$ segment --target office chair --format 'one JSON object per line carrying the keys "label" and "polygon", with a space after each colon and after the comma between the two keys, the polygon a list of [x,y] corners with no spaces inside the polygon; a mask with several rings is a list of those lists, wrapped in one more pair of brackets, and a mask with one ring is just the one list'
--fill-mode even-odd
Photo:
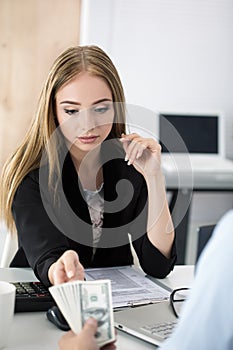
{"label": "office chair", "polygon": [[197,232],[198,236],[197,243],[197,247],[196,262],[197,262],[201,253],[208,241],[212,235],[214,229],[216,225],[212,224],[213,225],[207,225],[198,227]]}
{"label": "office chair", "polygon": [[0,262],[0,268],[9,267],[10,263],[16,252],[18,248],[18,242],[17,235],[13,235],[9,232],[7,232],[6,235],[4,246],[1,259]]}

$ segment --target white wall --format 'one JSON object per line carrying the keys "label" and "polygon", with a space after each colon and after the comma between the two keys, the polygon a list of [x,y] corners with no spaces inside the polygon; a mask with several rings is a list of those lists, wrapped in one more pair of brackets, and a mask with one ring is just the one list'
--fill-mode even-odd
{"label": "white wall", "polygon": [[189,112],[195,111],[200,113],[222,111],[226,119],[226,151],[229,158],[233,159],[233,18],[233,0],[87,0],[83,0],[82,9],[81,34],[81,44],[97,44],[107,51],[118,68],[124,85],[128,103],[136,104],[153,110]]}
{"label": "white wall", "polygon": [[[225,117],[225,145],[227,158],[233,159],[233,16],[233,0],[82,0],[81,44],[97,44],[107,51],[117,67],[123,82],[128,103],[146,107],[153,111],[188,112],[216,112],[221,111]],[[206,194],[195,194],[191,214],[191,224],[192,228],[203,222],[210,222],[217,221],[221,215],[233,205],[233,194],[215,194],[210,196]],[[143,117],[143,123],[149,128],[153,129],[155,125]]]}

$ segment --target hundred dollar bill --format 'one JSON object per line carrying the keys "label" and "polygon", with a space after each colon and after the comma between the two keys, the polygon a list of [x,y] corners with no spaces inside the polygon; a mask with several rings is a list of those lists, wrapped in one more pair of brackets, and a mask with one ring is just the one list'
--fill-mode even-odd
{"label": "hundred dollar bill", "polygon": [[112,301],[111,280],[96,280],[94,281],[77,281],[65,283],[53,286],[49,288],[50,292],[55,300],[59,308],[63,314],[69,325],[72,330],[77,333],[81,330],[86,320],[91,317],[95,318],[98,323],[98,329],[96,335],[97,341],[99,346],[102,346],[115,340],[115,336]]}
{"label": "hundred dollar bill", "polygon": [[99,345],[102,346],[110,342],[114,341],[115,337],[113,314],[112,300],[111,285],[110,280],[104,280],[100,281],[86,281],[79,284],[80,296],[81,304],[80,302],[81,314],[80,312],[82,327],[88,318],[92,317],[96,319],[98,323],[98,330],[96,336]]}

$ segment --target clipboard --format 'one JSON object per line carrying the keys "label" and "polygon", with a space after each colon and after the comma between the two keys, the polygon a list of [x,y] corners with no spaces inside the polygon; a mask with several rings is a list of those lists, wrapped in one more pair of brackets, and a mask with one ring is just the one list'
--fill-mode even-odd
{"label": "clipboard", "polygon": [[170,292],[166,289],[159,285],[148,276],[138,267],[134,265],[128,266],[123,266],[104,268],[96,268],[86,269],[85,276],[87,280],[106,279],[110,279],[111,281],[113,306],[114,310],[118,310],[124,308],[131,307],[135,307],[155,303],[165,300],[169,299]]}

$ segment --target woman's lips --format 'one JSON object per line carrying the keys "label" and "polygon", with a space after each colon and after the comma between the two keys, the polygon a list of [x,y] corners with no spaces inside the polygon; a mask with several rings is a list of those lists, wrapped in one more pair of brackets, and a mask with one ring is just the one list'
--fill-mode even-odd
{"label": "woman's lips", "polygon": [[94,143],[98,137],[99,136],[81,136],[83,137],[78,137],[78,140],[83,143],[87,144]]}

